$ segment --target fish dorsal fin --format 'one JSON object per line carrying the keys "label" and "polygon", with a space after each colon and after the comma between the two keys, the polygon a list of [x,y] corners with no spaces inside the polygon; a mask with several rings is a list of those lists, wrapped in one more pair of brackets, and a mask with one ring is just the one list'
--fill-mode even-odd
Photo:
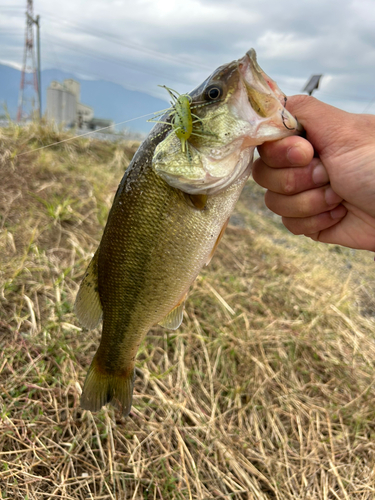
{"label": "fish dorsal fin", "polygon": [[81,324],[88,329],[92,329],[96,327],[101,319],[102,315],[102,307],[99,295],[98,286],[98,249],[92,259],[88,267],[79,289],[75,303],[75,312]]}
{"label": "fish dorsal fin", "polygon": [[185,302],[187,296],[187,292],[180,302],[172,309],[168,315],[163,318],[158,324],[168,329],[172,330],[176,330],[181,325],[182,321]]}
{"label": "fish dorsal fin", "polygon": [[213,248],[211,251],[211,252],[206,263],[206,267],[209,264],[220,242],[228,225],[229,221],[229,217],[224,224],[221,230]]}

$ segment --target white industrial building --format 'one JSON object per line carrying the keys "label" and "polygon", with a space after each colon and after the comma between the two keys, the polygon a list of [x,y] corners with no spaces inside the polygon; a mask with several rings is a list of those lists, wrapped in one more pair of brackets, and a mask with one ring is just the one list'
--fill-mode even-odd
{"label": "white industrial building", "polygon": [[53,121],[57,124],[64,124],[70,127],[77,126],[80,128],[87,125],[94,117],[94,109],[80,102],[80,83],[72,79],[66,79],[61,83],[53,80],[47,90],[47,107],[46,111],[47,115],[47,119]]}

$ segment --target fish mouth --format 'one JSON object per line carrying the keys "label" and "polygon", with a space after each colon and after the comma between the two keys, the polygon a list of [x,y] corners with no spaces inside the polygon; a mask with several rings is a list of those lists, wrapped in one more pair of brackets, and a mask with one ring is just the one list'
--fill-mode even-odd
{"label": "fish mouth", "polygon": [[255,50],[251,49],[240,59],[218,68],[193,94],[201,99],[209,85],[225,89],[224,98],[213,108],[207,107],[207,113],[201,121],[209,119],[212,134],[204,135],[198,134],[189,141],[189,154],[182,152],[180,140],[173,131],[156,147],[152,162],[154,171],[171,186],[191,195],[216,195],[236,182],[248,176],[250,171],[255,147],[267,141],[274,141],[303,131],[296,118],[285,108],[286,96],[272,79],[267,76],[257,63]]}
{"label": "fish mouth", "polygon": [[256,53],[254,49],[250,49],[242,59],[238,60],[237,65],[241,81],[245,88],[250,106],[253,109],[260,119],[268,120],[273,117],[279,119],[277,125],[282,125],[286,130],[302,133],[303,129],[296,118],[285,108],[287,98],[277,85],[260,67],[257,62]]}

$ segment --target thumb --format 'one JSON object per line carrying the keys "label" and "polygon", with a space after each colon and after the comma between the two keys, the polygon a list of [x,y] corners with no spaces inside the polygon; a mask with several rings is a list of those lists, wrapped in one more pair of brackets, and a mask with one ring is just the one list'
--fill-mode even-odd
{"label": "thumb", "polygon": [[318,154],[321,155],[327,147],[337,143],[339,137],[345,137],[347,127],[349,135],[352,130],[351,125],[353,115],[320,101],[314,97],[303,95],[296,95],[288,98],[286,107],[298,120],[304,128],[306,132],[306,138],[311,143]]}

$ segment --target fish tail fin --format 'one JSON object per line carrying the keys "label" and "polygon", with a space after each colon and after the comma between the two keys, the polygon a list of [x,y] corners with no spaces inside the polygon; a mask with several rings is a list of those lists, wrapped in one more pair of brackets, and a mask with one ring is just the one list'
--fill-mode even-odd
{"label": "fish tail fin", "polygon": [[124,416],[128,416],[131,408],[135,374],[134,367],[126,371],[111,373],[106,373],[99,369],[96,361],[96,357],[94,357],[86,377],[85,382],[80,400],[80,404],[83,409],[93,411],[99,411],[103,405],[110,403],[120,410]]}

